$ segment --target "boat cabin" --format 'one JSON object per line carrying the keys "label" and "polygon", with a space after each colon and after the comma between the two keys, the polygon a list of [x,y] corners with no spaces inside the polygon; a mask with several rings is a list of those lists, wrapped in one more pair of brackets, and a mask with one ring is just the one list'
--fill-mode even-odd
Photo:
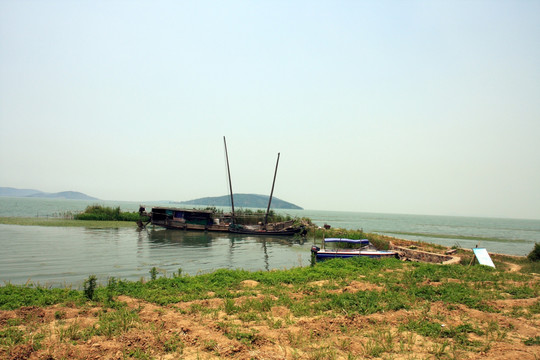
{"label": "boat cabin", "polygon": [[228,231],[230,217],[222,216],[218,216],[212,211],[208,210],[186,209],[163,207],[153,207],[150,215],[152,225],[160,226],[171,229],[199,230],[222,231]]}

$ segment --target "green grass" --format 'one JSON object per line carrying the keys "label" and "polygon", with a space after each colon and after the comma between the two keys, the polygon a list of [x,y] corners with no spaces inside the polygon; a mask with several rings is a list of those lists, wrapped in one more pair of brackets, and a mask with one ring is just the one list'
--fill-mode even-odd
{"label": "green grass", "polygon": [[[131,308],[117,299],[120,294],[176,309],[181,313],[216,320],[215,330],[248,348],[256,348],[265,338],[259,330],[264,323],[273,329],[281,329],[293,347],[310,351],[310,358],[341,358],[340,352],[351,353],[355,351],[349,340],[359,335],[363,338],[361,354],[365,357],[391,358],[392,354],[412,354],[417,338],[428,338],[431,343],[428,351],[436,358],[459,358],[463,351],[481,352],[489,350],[492,343],[503,340],[510,330],[494,320],[465,317],[458,322],[448,322],[445,314],[433,310],[433,304],[453,312],[464,306],[486,312],[500,312],[499,316],[529,317],[540,312],[540,301],[525,306],[516,306],[511,313],[492,308],[493,300],[532,298],[539,296],[540,285],[534,275],[505,271],[482,266],[440,265],[401,262],[395,259],[352,258],[327,260],[314,266],[271,271],[219,270],[212,273],[193,276],[178,274],[168,277],[156,275],[154,279],[147,281],[128,281],[111,278],[106,285],[96,285],[92,297],[86,296],[84,291],[8,285],[0,287],[0,309],[6,310],[29,306],[45,306],[55,304],[77,304],[84,309],[102,307],[94,314],[97,318],[96,324],[84,327],[83,323],[66,321],[63,310],[56,311],[54,316],[60,325],[55,334],[63,343],[82,343],[96,335],[112,340],[144,325],[144,316],[139,317],[140,308]],[[310,347],[322,334],[315,334],[308,328],[293,333],[286,328],[303,317],[328,319],[328,323],[339,317],[353,321],[360,316],[401,310],[406,314],[393,329],[383,324],[378,324],[366,333],[353,322],[339,323],[346,340],[331,346],[323,342],[321,346]],[[12,349],[19,344],[34,344],[39,347],[44,333],[38,333],[32,337],[17,328],[28,319],[10,319],[0,331],[0,349]],[[180,333],[163,331],[162,323],[154,322],[150,325],[151,333],[160,340],[155,345],[167,353],[182,354],[185,344]],[[148,359],[152,350],[134,347],[126,350],[124,357]],[[204,351],[220,354],[218,346],[213,340],[203,340],[200,345]],[[195,302],[186,307],[174,306],[177,302],[214,299],[215,306],[206,306],[204,302]],[[275,307],[287,308],[289,316],[275,319]],[[538,346],[538,336],[524,340],[525,345]],[[253,287],[244,285],[243,280],[253,280],[259,282]],[[361,284],[362,288],[355,291],[345,290],[355,284]],[[375,322],[371,317],[362,317],[362,321]],[[161,313],[166,309],[156,309]]]}
{"label": "green grass", "polygon": [[[209,291],[225,301],[226,313],[251,312],[267,312],[272,306],[282,305],[292,308],[298,315],[304,312],[321,313],[328,311],[366,314],[414,307],[417,302],[427,302],[442,301],[449,304],[463,304],[480,310],[495,311],[487,305],[486,301],[503,298],[502,292],[513,298],[530,298],[538,296],[539,284],[528,285],[531,275],[502,271],[482,266],[467,267],[459,265],[444,266],[419,263],[407,264],[394,259],[381,259],[357,258],[353,259],[335,259],[320,263],[313,267],[300,267],[287,270],[276,270],[270,272],[220,269],[212,273],[193,276],[160,277],[147,282],[112,279],[106,286],[96,286],[92,299],[98,302],[110,302],[115,296],[126,295],[162,305],[209,298]],[[15,309],[22,306],[43,306],[65,302],[87,302],[84,292],[70,289],[49,289],[38,287],[8,285],[0,287],[0,309]],[[369,290],[352,293],[335,291],[361,275],[365,282],[375,284],[384,291]],[[260,283],[256,290],[265,295],[264,299],[247,301],[243,305],[235,304],[234,299],[246,295],[253,295],[253,289],[241,286],[243,280],[254,280]],[[288,295],[291,290],[306,294],[301,299],[291,300]],[[323,280],[328,281],[322,286],[315,286],[311,283]],[[431,282],[437,282],[438,286],[430,286]]]}
{"label": "green grass", "polygon": [[0,286],[0,310],[7,310],[16,309],[25,306],[46,306],[58,303],[73,302],[83,302],[83,292],[64,288],[66,289],[50,289],[42,287],[26,286],[21,286],[8,284],[4,286]]}

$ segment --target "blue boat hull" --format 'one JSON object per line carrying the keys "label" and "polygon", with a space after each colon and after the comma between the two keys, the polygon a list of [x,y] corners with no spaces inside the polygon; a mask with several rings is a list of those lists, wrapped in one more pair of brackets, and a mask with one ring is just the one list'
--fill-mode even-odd
{"label": "blue boat hull", "polygon": [[362,251],[354,252],[350,251],[344,252],[336,252],[330,251],[332,252],[316,251],[312,250],[317,259],[318,260],[322,260],[336,258],[347,258],[358,257],[381,258],[397,258],[397,253],[393,251]]}

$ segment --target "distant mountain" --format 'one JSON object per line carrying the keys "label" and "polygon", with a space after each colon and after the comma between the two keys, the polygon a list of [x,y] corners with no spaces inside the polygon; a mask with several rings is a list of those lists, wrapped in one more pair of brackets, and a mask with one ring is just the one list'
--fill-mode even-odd
{"label": "distant mountain", "polygon": [[80,192],[71,191],[67,191],[55,193],[46,193],[38,190],[28,189],[19,189],[7,187],[0,187],[0,196],[9,197],[21,197],[44,198],[56,198],[61,199],[84,200],[99,200],[98,198],[92,197]]}
{"label": "distant mountain", "polygon": [[[235,207],[258,208],[267,208],[268,204],[269,196],[265,195],[249,194],[234,194],[234,199]],[[207,197],[186,201],[179,202],[182,204],[191,205],[220,206],[225,206],[223,207],[231,206],[230,197],[228,194],[223,196],[215,197]],[[272,199],[271,208],[276,209],[294,209],[303,210],[303,208],[289,202],[273,197]]]}
{"label": "distant mountain", "polygon": [[40,191],[32,189],[19,189],[8,187],[0,187],[0,196],[9,197],[24,197],[39,193],[41,193]]}

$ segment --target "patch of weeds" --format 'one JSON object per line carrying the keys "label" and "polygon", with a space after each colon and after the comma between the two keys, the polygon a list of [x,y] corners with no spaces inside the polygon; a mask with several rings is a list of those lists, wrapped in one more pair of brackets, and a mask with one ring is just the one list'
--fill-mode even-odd
{"label": "patch of weeds", "polygon": [[238,319],[244,322],[258,321],[260,318],[259,319],[259,314],[255,312],[243,312],[238,315]]}
{"label": "patch of weeds", "polygon": [[58,289],[60,288],[50,289],[38,286],[15,285],[9,284],[0,287],[0,310],[12,310],[20,308],[24,306],[47,306],[64,302],[78,302],[81,298],[81,292],[69,289]]}
{"label": "patch of weeds", "polygon": [[290,311],[297,317],[309,316],[313,316],[316,311],[313,306],[313,305],[309,303],[306,299],[302,299],[304,300],[295,301],[290,304]]}
{"label": "patch of weeds", "polygon": [[216,352],[217,350],[218,345],[217,341],[210,339],[211,340],[206,340],[203,342],[203,346],[204,350],[209,351]]}
{"label": "patch of weeds", "polygon": [[197,303],[192,303],[191,305],[190,303],[189,309],[187,312],[190,314],[196,314],[201,312],[205,310],[205,309],[201,304]]}
{"label": "patch of weeds", "polygon": [[527,286],[515,286],[505,290],[510,294],[511,294],[514,299],[522,299],[533,298],[537,296],[539,294],[535,290]]}
{"label": "patch of weeds", "polygon": [[286,331],[287,339],[290,345],[294,348],[301,347],[306,344],[306,336],[300,331],[298,332]]}
{"label": "patch of weeds", "polygon": [[416,332],[420,335],[427,337],[439,337],[441,333],[441,324],[424,319],[419,320],[411,320],[406,324],[401,327],[407,330]]}
{"label": "patch of weeds", "polygon": [[170,353],[177,353],[182,354],[185,345],[180,337],[178,333],[174,332],[172,336],[164,342],[164,346],[163,347],[165,352]]}
{"label": "patch of weeds", "polygon": [[336,294],[332,293],[328,294],[321,294],[320,297],[322,301],[319,307],[321,311],[333,310],[334,311],[350,313],[369,314],[375,313],[384,309],[385,305],[383,301],[382,296],[378,291],[360,291],[355,293],[348,293]]}
{"label": "patch of weeds", "polygon": [[523,341],[523,343],[527,346],[529,346],[540,345],[540,336],[537,336],[533,338],[531,337]]}
{"label": "patch of weeds", "polygon": [[69,340],[76,341],[81,340],[85,340],[89,337],[87,332],[82,330],[78,322],[74,322],[66,327],[62,327],[57,330],[58,336],[61,342]]}
{"label": "patch of weeds", "polygon": [[[485,334],[485,332],[469,323],[465,323],[453,327],[444,325],[430,320],[431,319],[422,319],[420,320],[411,320],[401,328],[411,331],[413,331],[425,337],[438,338],[450,338],[454,340],[456,344],[467,347],[472,346],[476,347],[480,345],[478,342],[469,341],[468,334],[471,333],[481,336]],[[436,354],[437,350],[432,353]]]}
{"label": "patch of weeds", "polygon": [[314,350],[310,351],[309,359],[316,360],[330,360],[337,359],[337,354],[336,350],[330,347],[321,347],[323,348],[312,349]]}
{"label": "patch of weeds", "polygon": [[259,312],[270,312],[274,304],[274,300],[270,297],[266,296],[261,301],[257,301],[254,305],[253,309]]}
{"label": "patch of weeds", "polygon": [[384,348],[383,344],[378,343],[377,341],[373,339],[369,339],[365,345],[364,346],[364,355],[368,357],[378,357],[385,352],[385,348]]}
{"label": "patch of weeds", "polygon": [[267,322],[268,322],[268,326],[272,329],[279,329],[283,327],[283,321],[280,319],[275,320],[273,319],[268,319]]}
{"label": "patch of weeds", "polygon": [[404,334],[403,333],[400,335],[399,346],[399,351],[402,352],[411,351],[416,343],[416,339],[417,337],[415,333],[409,331]]}
{"label": "patch of weeds", "polygon": [[521,306],[513,306],[511,311],[510,311],[509,315],[515,318],[524,317],[525,317],[528,315]]}
{"label": "patch of weeds", "polygon": [[501,330],[499,325],[496,321],[492,320],[488,324],[487,328],[485,332],[487,338],[489,342],[490,340],[499,341],[503,340],[506,336],[506,331]]}
{"label": "patch of weeds", "polygon": [[257,339],[258,339],[257,330],[253,329],[249,329],[249,331],[240,331],[237,327],[233,333],[232,332],[232,337],[229,337],[235,339],[245,344],[246,345],[250,345],[254,344]]}
{"label": "patch of weeds", "polygon": [[364,346],[364,351],[366,356],[371,357],[380,357],[384,353],[392,352],[394,348],[394,337],[389,330],[384,331],[383,329],[376,331],[369,335],[369,339]]}
{"label": "patch of weeds", "polygon": [[436,359],[441,359],[444,355],[446,358],[446,352],[449,345],[449,343],[446,339],[442,344],[436,343],[434,343],[430,351],[428,351],[434,355]]}
{"label": "patch of weeds", "polygon": [[64,319],[66,315],[67,314],[63,311],[55,311],[54,316],[55,319],[57,320]]}
{"label": "patch of weeds", "polygon": [[132,310],[126,309],[123,309],[115,311],[100,314],[99,317],[98,326],[96,330],[96,335],[102,335],[108,338],[127,332],[131,328],[135,327],[139,319],[137,312]]}
{"label": "patch of weeds", "polygon": [[349,338],[346,338],[339,340],[337,346],[341,349],[345,351],[349,351],[351,347],[352,343],[352,340]]}
{"label": "patch of weeds", "polygon": [[0,346],[12,347],[18,344],[25,343],[26,339],[23,331],[14,327],[9,327],[4,330],[0,330]]}
{"label": "patch of weeds", "polygon": [[539,314],[540,312],[540,300],[537,300],[535,303],[528,308],[530,314]]}
{"label": "patch of weeds", "polygon": [[137,348],[133,349],[131,349],[124,351],[124,359],[129,358],[143,360],[151,360],[152,356],[146,353],[143,349]]}
{"label": "patch of weeds", "polygon": [[249,329],[249,331],[245,331],[241,330],[239,325],[231,323],[222,322],[218,322],[217,326],[224,334],[224,335],[230,339],[234,339],[239,341],[246,345],[251,345],[256,341],[258,337],[257,333],[259,333],[254,329]]}
{"label": "patch of weeds", "polygon": [[235,303],[234,299],[232,299],[226,298],[224,304],[224,311],[229,315],[233,314],[239,311],[240,309],[240,307],[236,306]]}
{"label": "patch of weeds", "polygon": [[34,334],[31,339],[31,341],[32,347],[34,351],[40,350],[42,347],[42,343],[41,343],[45,338],[46,337],[45,333],[40,333]]}
{"label": "patch of weeds", "polygon": [[8,320],[6,322],[8,326],[18,326],[22,324],[23,320],[24,319],[18,318],[17,318],[6,319]]}

